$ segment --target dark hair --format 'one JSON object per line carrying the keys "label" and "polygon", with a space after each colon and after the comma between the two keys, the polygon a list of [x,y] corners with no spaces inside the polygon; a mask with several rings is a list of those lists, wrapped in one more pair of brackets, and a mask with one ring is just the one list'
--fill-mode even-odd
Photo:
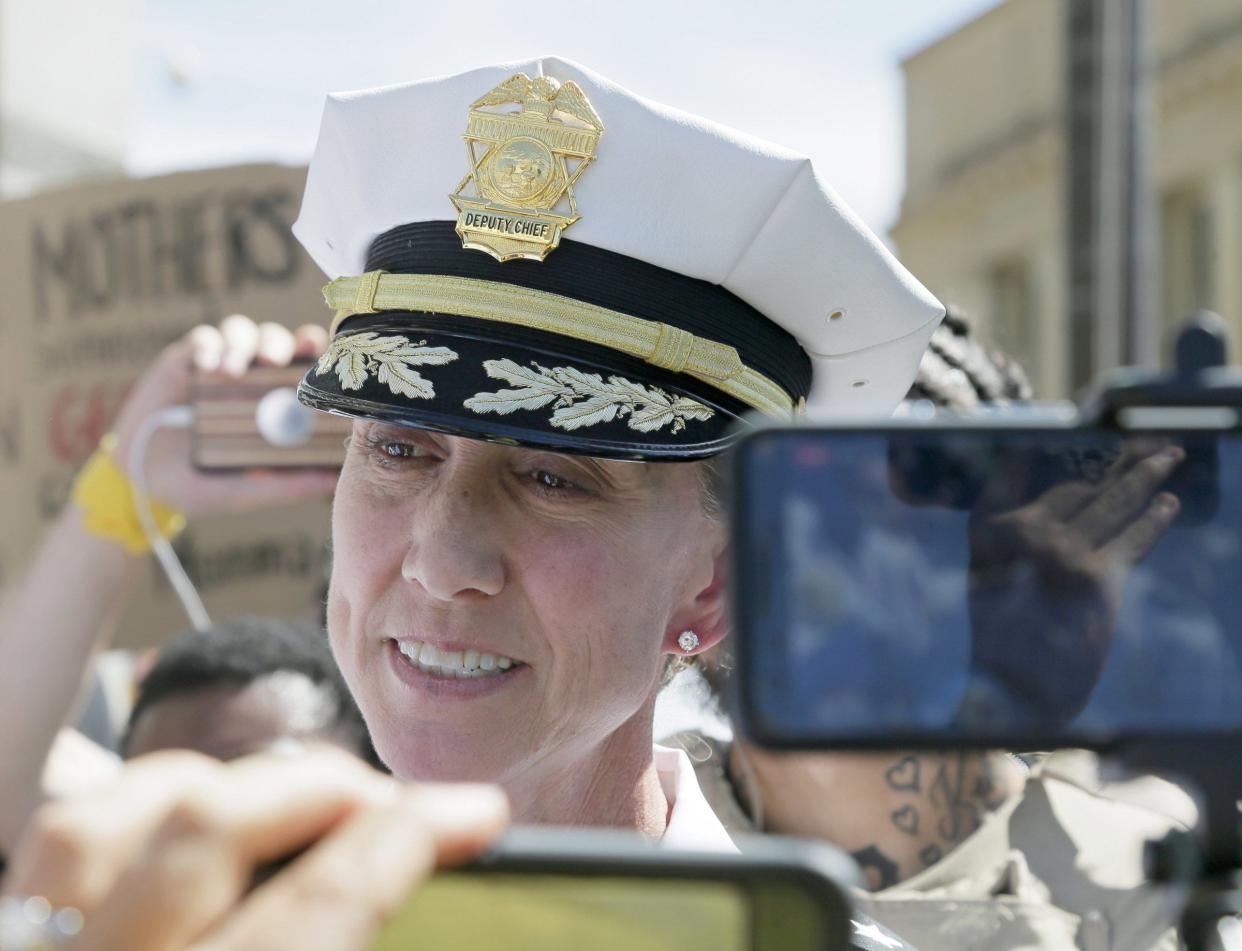
{"label": "dark hair", "polygon": [[939,328],[935,331],[921,362],[914,382],[907,396],[911,400],[929,400],[939,408],[956,409],[970,409],[986,403],[994,404],[1032,399],[1032,391],[1027,376],[1020,365],[998,349],[987,347],[971,336],[970,322],[960,311],[951,306]]}
{"label": "dark hair", "polygon": [[164,700],[198,689],[221,686],[243,687],[276,673],[293,673],[305,676],[331,699],[334,708],[324,728],[370,762],[377,763],[364,723],[332,657],[323,628],[307,622],[263,617],[238,617],[215,623],[208,631],[184,633],[170,641],[142,682],[119,747],[124,755],[134,729],[143,713]]}

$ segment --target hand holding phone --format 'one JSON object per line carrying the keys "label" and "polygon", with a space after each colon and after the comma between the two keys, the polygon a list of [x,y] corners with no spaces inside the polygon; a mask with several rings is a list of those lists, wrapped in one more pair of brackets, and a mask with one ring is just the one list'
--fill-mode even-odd
{"label": "hand holding phone", "polygon": [[[51,803],[36,815],[15,854],[5,884],[9,895],[42,896],[55,909],[73,907],[82,914],[84,945],[130,949],[283,947],[388,951],[433,947],[442,951],[567,951],[586,947],[596,951],[834,951],[851,947],[852,913],[841,884],[856,880],[857,868],[844,853],[824,845],[763,837],[741,854],[662,850],[634,834],[597,830],[517,829],[469,868],[428,877],[433,869],[461,865],[494,843],[509,819],[501,789],[479,784],[400,784],[340,750],[321,748],[298,755],[257,754],[225,764],[184,750],[154,754],[127,762],[115,783],[96,792]],[[252,889],[253,874],[266,867],[271,873]],[[905,947],[893,938],[884,947]]]}
{"label": "hand holding phone", "polygon": [[[50,803],[35,815],[13,856],[5,883],[7,895],[43,897],[54,909],[74,908],[81,914],[81,946],[142,951],[195,947],[238,948],[284,947],[361,951],[434,867],[461,863],[490,845],[508,821],[506,801],[499,788],[483,785],[401,785],[345,752],[325,747],[297,755],[258,754],[225,764],[188,751],[166,751],[128,761],[116,782],[94,793]],[[250,889],[252,874],[261,866],[292,854],[296,855],[259,887]]]}
{"label": "hand holding phone", "polygon": [[[308,326],[295,333],[273,324],[258,325],[242,315],[233,315],[216,327],[202,325],[165,349],[136,382],[121,409],[113,428],[118,440],[116,460],[127,466],[134,438],[149,418],[171,407],[192,403],[195,373],[228,380],[236,387],[256,364],[267,365],[262,373],[272,373],[277,380],[286,380],[296,372],[289,367],[295,359],[310,359],[322,348],[327,332]],[[253,509],[330,495],[337,475],[333,468],[301,468],[257,475],[248,470],[256,467],[239,463],[218,471],[205,471],[194,465],[194,440],[186,429],[164,429],[154,435],[143,460],[148,490],[153,497],[191,516]],[[266,390],[260,386],[255,405]],[[344,431],[336,440],[338,452]]]}

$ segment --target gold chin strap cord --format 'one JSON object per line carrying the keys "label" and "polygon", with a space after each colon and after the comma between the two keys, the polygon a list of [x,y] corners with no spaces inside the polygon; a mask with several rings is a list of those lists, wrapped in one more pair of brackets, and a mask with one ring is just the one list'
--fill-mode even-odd
{"label": "gold chin strap cord", "polygon": [[660,322],[651,321],[551,293],[494,281],[435,275],[392,274],[376,270],[357,277],[336,278],[323,289],[326,302],[337,312],[331,328],[333,334],[343,320],[356,314],[395,310],[427,312],[469,317],[544,331],[611,348],[662,368],[694,377],[762,412],[787,418],[794,410],[790,395],[771,379],[744,365],[735,348]]}

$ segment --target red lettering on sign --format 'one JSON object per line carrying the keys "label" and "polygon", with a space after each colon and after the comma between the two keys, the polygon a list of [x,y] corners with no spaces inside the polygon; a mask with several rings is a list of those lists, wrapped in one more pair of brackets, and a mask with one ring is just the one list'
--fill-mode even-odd
{"label": "red lettering on sign", "polygon": [[55,457],[62,462],[72,464],[79,463],[92,452],[109,428],[132,384],[125,382],[98,382],[90,385],[66,384],[58,390],[52,400],[48,431],[49,443]]}

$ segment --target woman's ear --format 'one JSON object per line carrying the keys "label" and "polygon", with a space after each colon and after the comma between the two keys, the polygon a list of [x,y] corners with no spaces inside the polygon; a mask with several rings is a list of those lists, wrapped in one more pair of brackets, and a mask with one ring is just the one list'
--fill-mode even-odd
{"label": "woman's ear", "polygon": [[[665,653],[681,656],[692,656],[705,652],[719,643],[728,633],[726,568],[728,561],[728,547],[722,544],[712,559],[712,570],[710,580],[694,596],[690,604],[675,615],[665,633],[662,646]],[[682,634],[693,632],[694,638],[682,639]]]}

